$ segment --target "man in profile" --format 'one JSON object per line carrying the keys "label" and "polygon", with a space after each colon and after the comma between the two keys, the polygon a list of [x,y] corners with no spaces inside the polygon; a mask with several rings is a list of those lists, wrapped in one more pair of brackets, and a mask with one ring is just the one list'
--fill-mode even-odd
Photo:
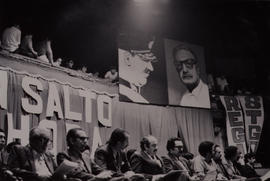
{"label": "man in profile", "polygon": [[[110,170],[114,172],[114,176],[123,176],[123,178],[133,180],[132,177],[136,180],[135,178],[135,174],[131,169],[130,164],[127,158],[126,154],[124,150],[126,149],[129,144],[129,133],[122,129],[118,128],[113,131],[109,140],[106,144],[98,148],[95,152],[95,162],[102,168],[106,170]],[[137,175],[139,181],[141,179],[144,180],[143,176]]]}
{"label": "man in profile", "polygon": [[151,63],[156,61],[156,57],[152,52],[152,48],[154,41],[148,38],[132,36],[120,36],[119,47],[118,51],[119,55],[119,87],[120,99],[127,101],[143,103],[149,103],[141,94],[141,88],[145,85],[150,74],[154,69]]}
{"label": "man in profile", "polygon": [[181,106],[196,107],[206,108],[210,108],[210,103],[208,86],[201,80],[200,75],[200,69],[198,63],[198,59],[196,55],[191,48],[190,48],[186,45],[177,45],[173,50],[173,56],[174,64],[176,68],[178,74],[181,81],[185,86],[186,90],[181,99],[180,104]]}

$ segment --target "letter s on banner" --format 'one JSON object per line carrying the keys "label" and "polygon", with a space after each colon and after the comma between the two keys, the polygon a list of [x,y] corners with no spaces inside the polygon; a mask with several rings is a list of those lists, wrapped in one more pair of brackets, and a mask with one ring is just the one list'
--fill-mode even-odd
{"label": "letter s on banner", "polygon": [[98,116],[98,120],[103,126],[110,127],[112,126],[112,101],[110,97],[105,95],[99,95],[97,98],[97,104]]}
{"label": "letter s on banner", "polygon": [[36,101],[36,104],[30,104],[29,99],[27,98],[22,98],[22,107],[25,111],[29,113],[38,114],[42,113],[43,107],[43,105],[42,100],[40,95],[33,90],[31,89],[30,85],[32,85],[36,87],[38,91],[42,91],[43,89],[43,87],[41,83],[38,79],[30,77],[25,76],[22,80],[22,87],[24,91]]}

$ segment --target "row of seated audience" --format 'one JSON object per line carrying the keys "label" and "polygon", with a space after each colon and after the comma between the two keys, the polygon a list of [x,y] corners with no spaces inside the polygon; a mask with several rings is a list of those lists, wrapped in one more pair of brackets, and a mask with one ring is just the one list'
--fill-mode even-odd
{"label": "row of seated audience", "polygon": [[[51,45],[51,41],[50,39],[46,37],[39,40],[33,43],[33,35],[29,32],[24,32],[24,35],[21,39],[21,29],[20,25],[15,23],[11,26],[5,29],[2,35],[2,40],[0,44],[1,49],[10,53],[15,53],[40,60],[51,64],[54,66],[62,66],[70,69],[74,69],[74,61],[72,60],[68,60],[63,66],[63,62],[62,58],[57,58],[54,62],[53,51]],[[111,67],[111,69],[106,73],[104,78],[110,81],[111,82],[116,82],[118,75],[117,71],[115,67]],[[81,73],[90,77],[98,78],[99,74],[98,72],[91,73],[87,73],[87,68],[86,66],[82,66],[78,71]]]}
{"label": "row of seated audience", "polygon": [[113,131],[109,140],[106,144],[100,147],[95,151],[94,160],[90,158],[89,154],[88,137],[85,131],[81,128],[74,128],[68,131],[66,138],[68,149],[57,154],[56,163],[53,155],[48,150],[51,135],[48,129],[36,127],[30,130],[29,141],[29,145],[24,146],[18,145],[13,145],[7,153],[5,146],[5,134],[3,130],[0,130],[0,153],[1,180],[24,181],[47,181],[52,180],[59,181],[64,180],[73,181],[108,180],[114,181],[121,180],[147,180],[158,181],[213,180],[229,180],[233,179],[246,180],[259,180],[264,181],[270,178],[270,171],[260,177],[254,169],[253,164],[255,160],[254,155],[250,154],[245,155],[245,165],[236,164],[240,153],[236,146],[230,146],[224,150],[224,158],[220,146],[206,140],[200,144],[198,150],[200,154],[191,160],[189,160],[183,157],[183,143],[181,139],[177,138],[170,138],[167,143],[168,154],[163,157],[157,156],[158,145],[158,141],[155,137],[151,135],[143,137],[140,143],[141,151],[131,150],[126,153],[125,151],[129,144],[129,133],[122,129],[118,128]]}

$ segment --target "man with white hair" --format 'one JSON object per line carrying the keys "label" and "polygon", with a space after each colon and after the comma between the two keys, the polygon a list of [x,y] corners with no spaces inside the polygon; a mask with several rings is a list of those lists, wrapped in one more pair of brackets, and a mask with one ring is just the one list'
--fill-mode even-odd
{"label": "man with white hair", "polygon": [[11,168],[15,175],[23,178],[23,180],[32,181],[40,180],[45,181],[50,179],[56,167],[56,163],[55,163],[51,153],[48,153],[48,144],[50,140],[51,136],[49,130],[43,128],[35,127],[30,130],[29,139],[29,145],[23,146],[15,145],[10,154],[8,160],[8,166]]}

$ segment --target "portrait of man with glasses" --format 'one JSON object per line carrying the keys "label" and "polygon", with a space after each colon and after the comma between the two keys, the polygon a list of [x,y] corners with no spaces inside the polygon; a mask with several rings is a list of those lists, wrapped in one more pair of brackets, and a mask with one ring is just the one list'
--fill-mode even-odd
{"label": "portrait of man with glasses", "polygon": [[184,85],[185,89],[184,93],[183,93],[180,102],[179,100],[179,105],[181,106],[194,107],[206,108],[210,108],[209,92],[207,84],[201,79],[201,74],[198,57],[197,57],[196,53],[192,50],[192,48],[185,44],[179,44],[172,49],[173,63],[179,77],[181,83]]}

